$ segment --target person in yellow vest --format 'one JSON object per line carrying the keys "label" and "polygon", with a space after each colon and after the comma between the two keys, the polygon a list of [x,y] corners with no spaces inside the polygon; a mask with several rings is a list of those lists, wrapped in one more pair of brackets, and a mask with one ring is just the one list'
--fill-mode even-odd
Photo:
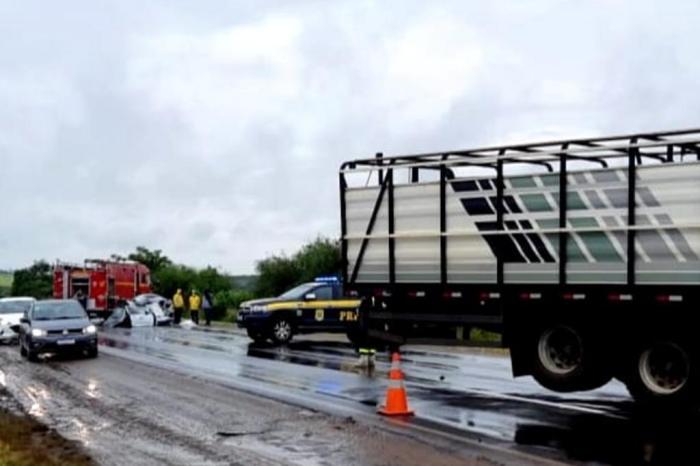
{"label": "person in yellow vest", "polygon": [[198,294],[196,290],[192,290],[189,299],[189,305],[191,317],[192,321],[197,325],[199,324],[199,312],[201,308],[202,302],[202,297]]}
{"label": "person in yellow vest", "polygon": [[183,297],[181,289],[178,289],[173,297],[172,301],[174,313],[173,323],[177,325],[180,324],[185,305],[184,297]]}

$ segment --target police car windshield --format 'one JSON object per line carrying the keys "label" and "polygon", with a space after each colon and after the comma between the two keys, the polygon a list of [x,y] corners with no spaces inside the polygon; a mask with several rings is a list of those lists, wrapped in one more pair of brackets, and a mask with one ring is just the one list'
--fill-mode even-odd
{"label": "police car windshield", "polygon": [[32,315],[34,320],[56,320],[63,319],[86,318],[87,316],[83,308],[77,301],[71,300],[67,300],[63,301],[36,302]]}
{"label": "police car windshield", "polygon": [[9,300],[7,301],[0,301],[0,314],[23,314],[31,308],[32,302],[31,300]]}
{"label": "police car windshield", "polygon": [[314,283],[307,283],[298,286],[286,292],[278,297],[282,299],[299,300],[303,299],[305,295],[318,286],[318,284]]}

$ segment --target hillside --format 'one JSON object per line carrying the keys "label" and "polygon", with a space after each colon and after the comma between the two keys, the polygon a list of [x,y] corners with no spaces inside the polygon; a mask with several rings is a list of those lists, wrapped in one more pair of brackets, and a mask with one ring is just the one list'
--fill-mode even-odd
{"label": "hillside", "polygon": [[230,277],[236,288],[243,289],[248,291],[252,291],[258,278],[257,275],[235,275]]}
{"label": "hillside", "polygon": [[0,271],[0,297],[9,295],[12,284],[13,276],[12,272],[4,271]]}

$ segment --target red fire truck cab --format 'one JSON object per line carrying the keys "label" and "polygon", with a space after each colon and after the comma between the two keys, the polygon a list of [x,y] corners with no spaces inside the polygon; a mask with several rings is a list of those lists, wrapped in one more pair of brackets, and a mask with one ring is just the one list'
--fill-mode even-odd
{"label": "red fire truck cab", "polygon": [[142,264],[134,262],[98,260],[86,260],[84,265],[67,264],[58,262],[54,268],[53,291],[54,298],[61,299],[74,298],[80,289],[85,297],[86,310],[92,315],[103,313],[112,310],[119,301],[131,299],[140,294],[151,292],[150,270]]}

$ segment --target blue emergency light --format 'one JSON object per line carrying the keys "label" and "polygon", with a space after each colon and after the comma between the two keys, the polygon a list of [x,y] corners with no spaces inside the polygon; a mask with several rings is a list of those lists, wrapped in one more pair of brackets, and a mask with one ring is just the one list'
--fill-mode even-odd
{"label": "blue emergency light", "polygon": [[339,283],[340,281],[339,277],[337,276],[332,275],[328,276],[320,276],[315,278],[314,280],[315,282],[324,283]]}

